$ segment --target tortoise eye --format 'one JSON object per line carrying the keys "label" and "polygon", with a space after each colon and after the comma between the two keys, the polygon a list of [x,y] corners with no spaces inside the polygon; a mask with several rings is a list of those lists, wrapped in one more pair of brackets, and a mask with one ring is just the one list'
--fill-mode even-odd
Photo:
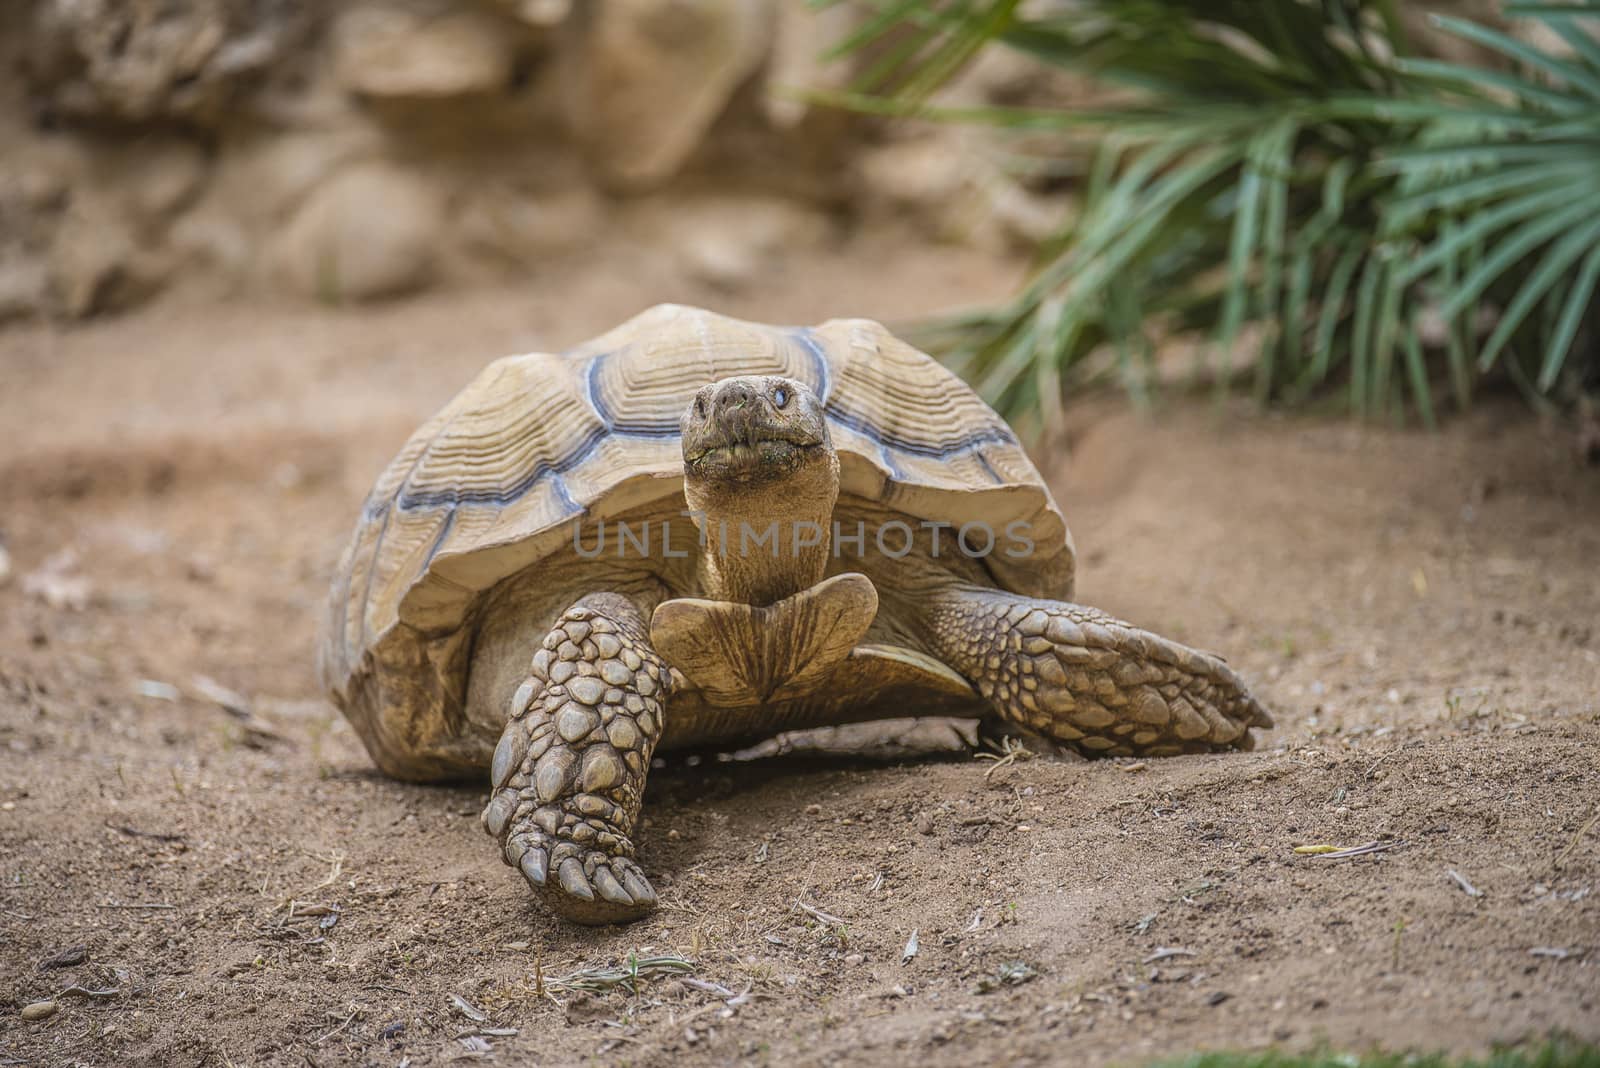
{"label": "tortoise eye", "polygon": [[786,389],[780,386],[773,392],[773,400],[776,406],[780,408],[785,407],[789,399],[789,395]]}

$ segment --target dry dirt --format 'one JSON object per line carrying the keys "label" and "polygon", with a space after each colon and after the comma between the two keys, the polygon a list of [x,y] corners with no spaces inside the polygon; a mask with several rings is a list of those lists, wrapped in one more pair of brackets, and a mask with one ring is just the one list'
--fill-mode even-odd
{"label": "dry dirt", "polygon": [[[684,288],[614,258],[495,292],[454,293],[374,312],[176,304],[77,331],[25,328],[0,335],[0,523],[15,569],[0,605],[0,1063],[49,1065],[550,1064],[885,1063],[1134,1063],[1190,1049],[1314,1045],[1472,1050],[1560,1030],[1600,1040],[1600,580],[1600,480],[1518,405],[1491,402],[1434,436],[1171,401],[1146,422],[1105,401],[1074,407],[1071,446],[1042,457],[1079,540],[1085,601],[1231,657],[1279,717],[1257,752],[1148,762],[774,760],[672,767],[653,774],[641,857],[666,902],[657,917],[623,929],[577,930],[542,914],[476,824],[485,789],[414,787],[381,779],[314,684],[315,633],[329,571],[369,481],[411,428],[496,354],[576,342],[665,297],[783,322],[865,313],[890,319],[1002,292],[1012,279],[996,265],[944,251],[918,255],[867,244],[799,263],[743,295]],[[670,954],[697,962],[689,978],[655,977],[596,996],[551,982],[580,969]],[[1296,855],[1297,844],[1384,845],[1353,860]],[[22,1007],[52,997],[56,1014],[27,1023]]]}

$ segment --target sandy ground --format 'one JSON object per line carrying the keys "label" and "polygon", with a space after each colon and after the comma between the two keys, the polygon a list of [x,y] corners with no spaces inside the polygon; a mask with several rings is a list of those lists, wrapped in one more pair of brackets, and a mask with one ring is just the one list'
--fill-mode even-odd
{"label": "sandy ground", "polygon": [[[652,775],[641,859],[666,901],[657,917],[623,929],[577,930],[542,914],[476,824],[484,789],[404,786],[378,777],[313,680],[316,629],[329,572],[368,483],[409,430],[496,354],[578,342],[662,298],[783,322],[859,313],[894,318],[1002,292],[1011,279],[994,264],[945,252],[917,256],[867,245],[792,265],[742,295],[685,288],[620,260],[532,280],[524,288],[444,295],[372,312],[175,304],[73,332],[31,327],[0,334],[0,525],[14,569],[0,602],[0,1064],[52,1065],[623,1064],[1125,1063],[1197,1048],[1315,1045],[1472,1050],[1561,1030],[1600,1040],[1600,580],[1600,480],[1516,405],[1490,402],[1435,437],[1171,401],[1146,422],[1105,401],[1073,407],[1071,442],[1042,458],[1079,541],[1084,600],[1230,657],[1278,714],[1258,752],[1156,761],[804,760],[676,765]],[[693,972],[587,994],[554,982],[576,971],[672,954],[696,961]],[[1297,844],[1382,845],[1353,860],[1296,855]],[[30,1023],[22,1006],[54,997],[59,1011]]]}

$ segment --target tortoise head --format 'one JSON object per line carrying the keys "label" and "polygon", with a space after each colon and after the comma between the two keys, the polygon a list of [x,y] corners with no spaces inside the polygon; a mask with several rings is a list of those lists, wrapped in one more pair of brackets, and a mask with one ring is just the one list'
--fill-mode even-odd
{"label": "tortoise head", "polygon": [[735,488],[782,481],[814,465],[829,466],[833,453],[821,402],[806,385],[780,376],[741,376],[728,378],[701,388],[680,419],[686,477],[693,481]]}
{"label": "tortoise head", "polygon": [[819,398],[804,384],[779,376],[738,376],[700,388],[681,418],[686,500],[702,536],[702,581],[707,594],[716,598],[761,606],[819,582],[826,566],[832,513],[839,489],[839,459],[831,441]]}

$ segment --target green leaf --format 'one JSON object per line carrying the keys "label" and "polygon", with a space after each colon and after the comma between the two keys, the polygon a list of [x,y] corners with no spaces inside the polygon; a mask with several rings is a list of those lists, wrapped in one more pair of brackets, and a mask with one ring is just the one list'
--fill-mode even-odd
{"label": "green leaf", "polygon": [[1351,343],[1351,409],[1364,417],[1368,411],[1369,368],[1370,364],[1375,306],[1384,269],[1377,257],[1369,255],[1358,287]]}
{"label": "green leaf", "polygon": [[1556,377],[1566,358],[1600,278],[1600,246],[1596,246],[1587,256],[1568,296],[1545,352],[1537,383],[1539,390],[1547,390],[1554,385]]}
{"label": "green leaf", "polygon": [[1265,404],[1273,389],[1275,364],[1286,325],[1279,317],[1284,311],[1279,306],[1285,268],[1284,261],[1288,222],[1289,180],[1296,129],[1292,120],[1281,120],[1275,135],[1265,147],[1260,164],[1264,171],[1263,263],[1258,312],[1262,316],[1276,321],[1276,335],[1263,342],[1258,358],[1256,392],[1258,402]]}
{"label": "green leaf", "polygon": [[825,62],[839,59],[852,52],[857,51],[887,33],[905,20],[907,16],[923,6],[924,0],[896,0],[885,7],[874,16],[863,23],[858,29],[823,53],[822,58]]}
{"label": "green leaf", "polygon": [[[1562,210],[1526,223],[1509,236],[1502,236],[1495,246],[1447,297],[1442,312],[1447,318],[1453,318],[1470,302],[1478,298],[1488,286],[1523,256],[1561,232],[1600,215],[1600,208],[1593,202],[1581,201]],[[1480,366],[1486,357],[1480,355]]]}
{"label": "green leaf", "polygon": [[1541,301],[1564,276],[1565,269],[1581,256],[1600,245],[1600,217],[1591,215],[1589,225],[1581,225],[1554,243],[1542,258],[1539,267],[1529,275],[1502,314],[1500,320],[1481,353],[1480,362],[1483,367],[1491,366],[1496,356],[1537,302]]}
{"label": "green leaf", "polygon": [[[1232,347],[1243,318],[1249,269],[1255,249],[1262,181],[1259,168],[1247,162],[1240,180],[1233,218],[1233,226],[1228,255],[1226,295],[1222,319],[1216,339],[1219,355],[1225,367],[1231,358]],[[1217,375],[1219,389],[1226,385],[1226,375]]]}
{"label": "green leaf", "polygon": [[1430,393],[1425,363],[1417,330],[1414,323],[1408,323],[1404,335],[1405,359],[1413,396],[1423,423],[1429,430],[1437,428]]}
{"label": "green leaf", "polygon": [[1579,112],[1590,106],[1570,96],[1526,80],[1510,73],[1440,61],[1416,59],[1398,60],[1397,65],[1403,72],[1468,87],[1478,92],[1486,85],[1503,89],[1527,100],[1542,104],[1558,113]]}
{"label": "green leaf", "polygon": [[[1564,42],[1592,68],[1600,69],[1600,39],[1580,28],[1570,10],[1558,13],[1552,9],[1544,14],[1540,20],[1562,38]],[[1524,5],[1510,5],[1506,12],[1508,16],[1519,17],[1541,13],[1524,11]],[[1592,17],[1600,17],[1600,10],[1592,6],[1586,11]]]}
{"label": "green leaf", "polygon": [[[1464,410],[1470,405],[1472,375],[1471,364],[1463,338],[1463,332],[1474,329],[1474,325],[1459,320],[1443,320],[1446,334],[1447,353],[1453,390],[1458,408]],[[1456,285],[1458,258],[1452,257],[1444,262],[1441,271],[1441,286],[1447,291]],[[1448,219],[1442,224],[1441,231],[1446,238],[1456,230],[1455,220]]]}
{"label": "green leaf", "polygon": [[1355,272],[1366,250],[1359,244],[1352,242],[1344,250],[1332,271],[1327,289],[1321,298],[1322,306],[1312,346],[1312,361],[1307,386],[1315,386],[1324,380],[1331,364],[1334,333],[1343,308],[1344,301]]}
{"label": "green leaf", "polygon": [[1582,67],[1559,59],[1551,53],[1480,24],[1447,16],[1435,15],[1431,18],[1437,26],[1461,37],[1497,51],[1534,69],[1540,70],[1550,77],[1562,80],[1588,94],[1591,98],[1600,99],[1600,77]]}
{"label": "green leaf", "polygon": [[1572,188],[1582,186],[1584,178],[1592,182],[1600,178],[1600,168],[1588,160],[1550,165],[1493,169],[1486,173],[1469,176],[1410,195],[1399,197],[1389,203],[1389,210],[1398,215],[1419,214],[1439,208],[1458,208],[1477,201],[1491,200],[1522,188],[1543,186]]}
{"label": "green leaf", "polygon": [[[1399,328],[1400,306],[1404,288],[1395,280],[1394,273],[1385,262],[1380,300],[1375,316],[1374,363],[1372,387],[1373,408],[1380,411],[1387,404],[1390,388],[1395,336]],[[1383,258],[1381,248],[1375,258]]]}
{"label": "green leaf", "polygon": [[1590,0],[1577,0],[1571,3],[1542,3],[1512,2],[1505,5],[1503,12],[1506,17],[1530,17],[1537,18],[1558,17],[1567,18],[1588,16],[1593,17],[1600,17],[1600,5]]}
{"label": "green leaf", "polygon": [[1469,222],[1447,238],[1442,238],[1421,255],[1399,270],[1399,281],[1407,283],[1436,268],[1446,259],[1457,254],[1463,247],[1504,227],[1523,219],[1547,220],[1549,210],[1571,205],[1572,189],[1564,183],[1551,188],[1542,188],[1536,192],[1512,199],[1472,217]]}

